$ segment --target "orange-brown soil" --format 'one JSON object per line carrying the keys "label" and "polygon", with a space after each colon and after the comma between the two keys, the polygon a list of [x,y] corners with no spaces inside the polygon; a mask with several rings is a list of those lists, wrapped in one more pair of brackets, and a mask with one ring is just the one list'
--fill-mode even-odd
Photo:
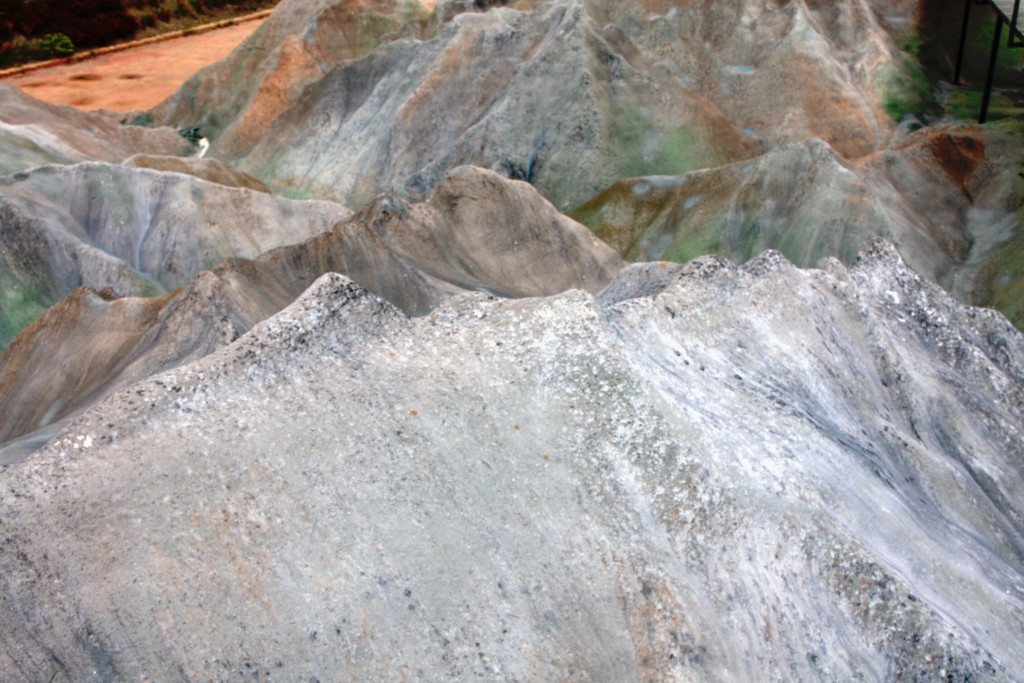
{"label": "orange-brown soil", "polygon": [[254,20],[219,29],[132,48],[82,61],[40,69],[4,78],[2,82],[19,88],[39,99],[56,104],[65,104],[84,109],[106,109],[116,111],[147,109],[167,98],[190,76],[201,68],[228,55],[234,48],[257,29],[261,22]]}

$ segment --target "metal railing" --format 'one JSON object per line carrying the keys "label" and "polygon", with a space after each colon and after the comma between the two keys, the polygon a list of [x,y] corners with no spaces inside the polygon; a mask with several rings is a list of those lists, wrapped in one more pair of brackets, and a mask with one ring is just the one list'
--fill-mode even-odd
{"label": "metal railing", "polygon": [[1009,0],[965,0],[964,13],[960,40],[953,77],[953,84],[960,84],[965,49],[972,5],[991,4],[996,11],[996,21],[985,84],[979,116],[979,123],[986,123],[999,47],[1002,41],[1003,24],[1009,24],[1008,48],[1024,48],[1024,34],[1018,24],[1021,0],[1013,0],[1012,10],[1009,6]]}
{"label": "metal railing", "polygon": [[1024,35],[1021,34],[1018,22],[1021,0],[1014,0],[1014,2],[1010,24],[1011,29],[1007,47],[1014,48],[1024,47]]}

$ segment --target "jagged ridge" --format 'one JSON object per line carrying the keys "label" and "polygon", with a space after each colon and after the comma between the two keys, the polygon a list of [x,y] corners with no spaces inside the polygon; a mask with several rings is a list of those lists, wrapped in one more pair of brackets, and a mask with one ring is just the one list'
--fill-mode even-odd
{"label": "jagged ridge", "polygon": [[30,460],[3,470],[1,592],[2,670],[13,680],[64,675],[187,680],[256,671],[289,679],[313,676],[526,679],[579,677],[623,680],[936,677],[1011,681],[1023,675],[1016,653],[1024,627],[1024,529],[1019,502],[1024,491],[1024,338],[998,314],[961,305],[905,268],[891,246],[875,243],[851,271],[832,260],[829,271],[800,271],[771,251],[741,268],[717,258],[698,259],[667,279],[656,274],[652,287],[627,285],[601,303],[583,292],[513,302],[472,294],[412,321],[341,276],[325,276],[292,306],[208,358],[112,396]]}

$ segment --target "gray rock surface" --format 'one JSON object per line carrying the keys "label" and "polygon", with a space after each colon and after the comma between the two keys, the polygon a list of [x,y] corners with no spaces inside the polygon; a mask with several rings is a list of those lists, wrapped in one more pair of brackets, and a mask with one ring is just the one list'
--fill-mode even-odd
{"label": "gray rock surface", "polygon": [[964,306],[907,270],[891,246],[876,241],[854,267],[801,271],[770,251],[740,269],[719,258],[700,258],[667,279],[655,263],[649,287],[633,268],[602,302],[580,291],[512,302],[475,294],[454,298],[426,317],[410,319],[340,275],[323,276],[295,303],[220,352],[111,396],[29,460],[0,469],[0,673],[5,680],[295,680],[322,679],[651,680],[1018,680],[1024,676],[1019,648],[1024,632],[1024,337],[997,313]]}
{"label": "gray rock surface", "polygon": [[109,293],[80,288],[46,312],[37,323],[17,337],[0,357],[0,444],[36,431],[31,437],[0,449],[0,464],[32,451],[64,421],[118,388],[201,357],[238,338],[258,322],[283,309],[324,273],[341,272],[411,314],[425,314],[454,293],[482,291],[508,297],[552,295],[570,289],[600,290],[624,264],[615,252],[582,226],[561,215],[528,184],[506,179],[482,169],[462,168],[451,172],[425,204],[413,205],[382,196],[358,214],[306,242],[273,250],[255,259],[232,258],[199,275],[170,295],[152,299],[117,298]]}
{"label": "gray rock surface", "polygon": [[70,164],[85,161],[103,161],[117,163],[136,153],[182,156],[194,154],[195,148],[170,127],[152,128],[122,124],[120,115],[109,112],[87,112],[67,106],[58,106],[40,101],[7,84],[0,84],[0,176],[48,164]]}
{"label": "gray rock surface", "polygon": [[110,288],[122,295],[155,295],[185,285],[196,273],[232,256],[253,257],[274,247],[305,240],[352,214],[345,207],[331,202],[289,200],[250,190],[208,182],[190,175],[95,162],[65,166],[47,166],[0,178],[0,284],[4,294],[0,301],[0,344],[6,345],[14,335],[60,297],[83,285],[98,289]]}

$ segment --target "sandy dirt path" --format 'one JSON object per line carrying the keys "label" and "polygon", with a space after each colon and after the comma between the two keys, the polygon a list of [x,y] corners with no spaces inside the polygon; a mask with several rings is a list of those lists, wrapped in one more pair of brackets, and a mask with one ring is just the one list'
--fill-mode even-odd
{"label": "sandy dirt path", "polygon": [[226,56],[261,25],[260,19],[219,29],[132,48],[83,61],[55,66],[4,78],[2,82],[20,88],[34,97],[51,103],[71,105],[83,109],[105,109],[122,112],[152,107],[168,97],[190,76],[201,68]]}

